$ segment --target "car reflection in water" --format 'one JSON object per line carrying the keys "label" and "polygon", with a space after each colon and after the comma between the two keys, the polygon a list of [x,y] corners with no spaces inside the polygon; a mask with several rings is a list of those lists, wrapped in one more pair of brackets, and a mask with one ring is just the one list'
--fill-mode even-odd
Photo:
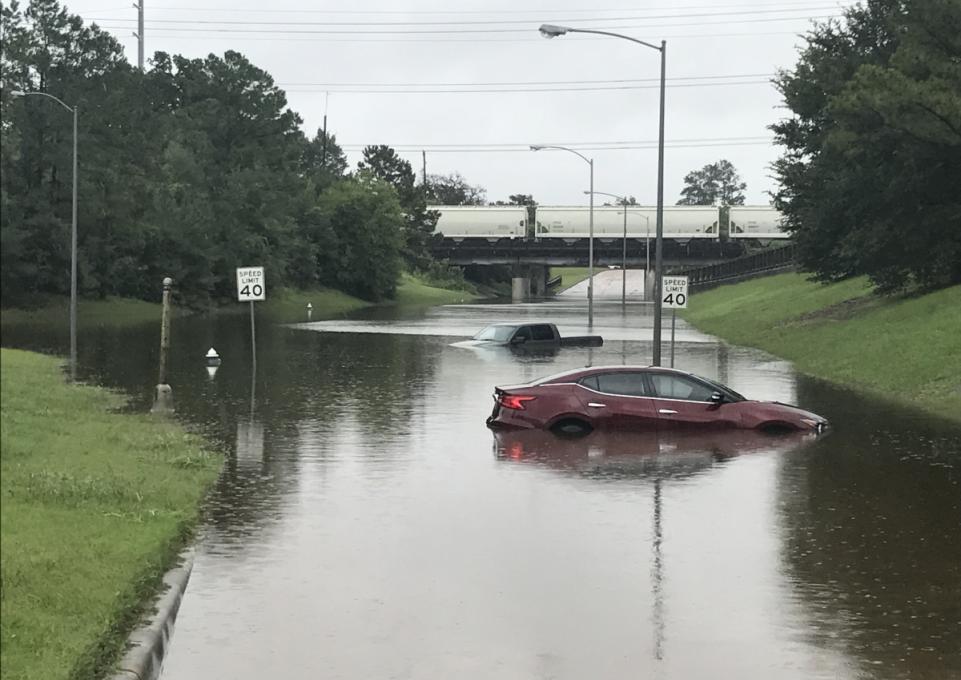
{"label": "car reflection in water", "polygon": [[792,451],[818,440],[814,432],[794,432],[775,435],[751,430],[681,431],[612,431],[599,430],[578,438],[564,438],[543,430],[496,430],[494,434],[494,453],[499,460],[537,464],[556,470],[575,472],[587,476],[610,477],[683,477],[693,475],[741,455]]}

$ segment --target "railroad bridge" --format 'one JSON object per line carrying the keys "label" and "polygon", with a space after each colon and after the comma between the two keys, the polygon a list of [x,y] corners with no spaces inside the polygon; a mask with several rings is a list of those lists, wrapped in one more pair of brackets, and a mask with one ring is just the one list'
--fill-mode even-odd
{"label": "railroad bridge", "polygon": [[[429,247],[432,256],[458,266],[479,265],[507,265],[512,266],[516,298],[541,297],[549,292],[549,267],[554,266],[587,266],[589,262],[589,239],[528,239],[444,238],[438,235],[433,237]],[[665,238],[663,242],[663,258],[665,269],[684,269],[721,263],[744,255],[747,249],[744,241],[723,241],[716,239],[677,239]],[[629,268],[653,269],[655,254],[655,239],[637,238],[594,238],[594,264],[597,269],[625,265]]]}

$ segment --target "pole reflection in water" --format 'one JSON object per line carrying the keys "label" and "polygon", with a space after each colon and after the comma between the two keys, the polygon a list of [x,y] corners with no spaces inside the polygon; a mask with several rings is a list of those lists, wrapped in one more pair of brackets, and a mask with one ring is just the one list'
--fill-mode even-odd
{"label": "pole reflection in water", "polygon": [[[250,347],[247,314],[181,320],[169,369],[178,389],[178,416],[228,449],[224,472],[208,498],[195,564],[164,666],[163,680],[344,677],[479,678],[762,678],[776,680],[939,680],[961,676],[961,490],[959,429],[796,375],[789,363],[754,350],[721,344],[678,321],[678,367],[722,381],[750,397],[794,403],[832,419],[836,432],[812,443],[751,433],[595,433],[579,441],[561,440],[544,432],[498,433],[496,458],[483,419],[492,411],[491,389],[586,365],[645,364],[650,356],[650,305],[596,304],[595,328],[606,345],[535,354],[451,347],[490,322],[551,320],[567,335],[585,334],[583,305],[561,302],[539,305],[460,305],[413,313],[374,308],[355,318],[289,328],[261,324],[249,375],[241,367]],[[141,329],[81,328],[79,378],[128,392],[143,410],[149,409],[155,377],[156,331],[151,323]],[[4,326],[4,345],[67,353],[68,334]],[[196,359],[214,345],[227,361],[212,381]]]}
{"label": "pole reflection in water", "polygon": [[658,476],[654,481],[653,536],[653,549],[652,582],[653,604],[654,658],[660,661],[663,657],[664,627],[664,607],[662,583],[663,579],[663,569],[661,548],[662,536],[661,515],[662,509],[661,480]]}

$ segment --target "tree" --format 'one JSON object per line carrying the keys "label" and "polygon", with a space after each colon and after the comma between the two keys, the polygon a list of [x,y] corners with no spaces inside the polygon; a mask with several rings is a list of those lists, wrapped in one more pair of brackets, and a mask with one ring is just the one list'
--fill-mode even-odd
{"label": "tree", "polygon": [[398,156],[392,148],[384,145],[366,146],[363,152],[363,160],[357,165],[361,176],[378,179],[390,185],[395,191],[405,216],[405,222],[403,227],[404,239],[404,256],[410,266],[420,269],[428,266],[430,259],[427,249],[428,240],[433,232],[437,221],[437,213],[427,210],[426,194],[425,187],[416,186],[414,173],[411,164]]}
{"label": "tree", "polygon": [[787,149],[774,168],[781,186],[774,198],[798,247],[801,264],[822,280],[834,280],[866,273],[882,292],[897,290],[913,283],[931,288],[961,281],[961,159],[961,7],[956,0],[875,1],[847,10],[845,24],[829,23],[815,27],[793,73],[781,73],[777,84],[793,117],[771,126],[779,143]]}
{"label": "tree", "polygon": [[397,281],[400,275],[403,217],[400,204],[394,189],[383,181],[365,177],[339,181],[322,195],[316,208],[316,216],[320,224],[332,237],[331,248],[323,249],[333,275],[332,285],[370,300],[380,300],[394,295]]}
{"label": "tree", "polygon": [[454,172],[446,175],[433,174],[428,176],[427,185],[427,201],[436,205],[484,205],[486,192],[482,187],[469,184],[459,173]]}
{"label": "tree", "polygon": [[492,205],[509,205],[522,206],[535,207],[539,204],[534,199],[532,195],[526,194],[514,194],[509,196],[507,201],[495,201]]}
{"label": "tree", "polygon": [[336,141],[336,135],[326,134],[323,129],[318,129],[314,138],[303,142],[304,146],[301,161],[303,172],[320,188],[325,188],[338,179],[343,178],[348,166],[347,160],[343,151]]}
{"label": "tree", "polygon": [[678,201],[678,205],[718,205],[722,206],[743,205],[745,198],[743,193],[746,188],[746,183],[742,182],[735,168],[729,161],[722,159],[717,162],[705,165],[702,169],[693,171],[687,174],[684,179],[685,185],[681,192],[682,199]]}

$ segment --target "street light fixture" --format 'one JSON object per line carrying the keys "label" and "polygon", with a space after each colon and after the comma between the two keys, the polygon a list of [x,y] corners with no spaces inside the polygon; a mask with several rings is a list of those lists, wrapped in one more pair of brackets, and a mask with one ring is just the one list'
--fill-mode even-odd
{"label": "street light fixture", "polygon": [[77,127],[78,107],[71,107],[57,97],[45,92],[33,91],[12,91],[11,96],[23,97],[30,96],[41,96],[51,99],[73,114],[73,153],[72,176],[72,213],[71,236],[71,266],[70,321],[70,360],[71,380],[76,381],[77,359],[77,234],[78,178]]}
{"label": "street light fixture", "polygon": [[658,51],[661,55],[660,74],[659,133],[658,148],[657,211],[656,221],[655,294],[652,364],[658,367],[661,363],[662,278],[663,274],[663,190],[664,156],[665,98],[666,41],[662,40],[659,46],[641,40],[617,33],[594,29],[574,28],[543,23],[538,30],[544,38],[552,38],[572,33],[597,34],[627,40]]}
{"label": "street light fixture", "polygon": [[530,145],[531,151],[538,151],[548,149],[561,150],[569,152],[578,156],[590,166],[590,195],[589,222],[588,293],[588,328],[593,327],[594,252],[594,201],[593,197],[594,173],[594,162],[592,158],[588,158],[576,150],[562,146],[550,145]]}

